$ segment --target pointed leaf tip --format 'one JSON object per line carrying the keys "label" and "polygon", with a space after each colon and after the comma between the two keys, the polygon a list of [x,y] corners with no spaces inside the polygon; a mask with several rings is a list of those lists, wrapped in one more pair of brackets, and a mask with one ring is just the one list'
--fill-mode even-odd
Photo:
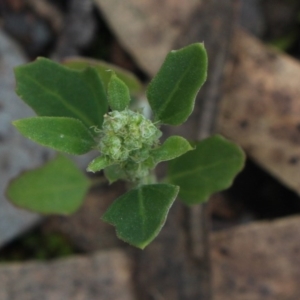
{"label": "pointed leaf tip", "polygon": [[125,83],[120,79],[117,77],[115,73],[113,73],[109,82],[108,87],[108,103],[112,110],[116,110],[121,111],[125,109],[129,105],[130,101],[130,95],[129,90]]}
{"label": "pointed leaf tip", "polygon": [[93,172],[94,173],[103,169],[111,165],[111,162],[106,158],[108,157],[103,156],[99,156],[90,162],[87,168],[88,173],[89,172]]}

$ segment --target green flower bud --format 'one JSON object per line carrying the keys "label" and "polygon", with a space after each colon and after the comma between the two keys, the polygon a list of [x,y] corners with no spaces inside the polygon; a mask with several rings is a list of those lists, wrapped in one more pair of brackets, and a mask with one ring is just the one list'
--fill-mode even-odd
{"label": "green flower bud", "polygon": [[139,140],[142,144],[141,135],[141,131],[139,125],[136,125],[135,123],[132,123],[128,124],[128,133],[130,133],[131,134],[127,134],[127,138],[130,139],[135,140]]}
{"label": "green flower bud", "polygon": [[123,111],[113,111],[105,114],[100,138],[99,149],[102,154],[107,156],[109,160],[119,165],[129,177],[129,179],[134,180],[139,179],[145,176],[149,173],[149,166],[144,163],[149,157],[151,149],[159,144],[159,138],[162,134],[160,130],[149,120],[147,119],[140,113],[126,109]]}
{"label": "green flower bud", "polygon": [[112,131],[116,133],[124,127],[127,123],[127,117],[126,115],[122,115],[121,113],[117,111],[114,111],[104,116],[104,118],[103,127],[104,131]]}
{"label": "green flower bud", "polygon": [[149,149],[148,149],[144,147],[144,148],[137,150],[131,152],[130,157],[134,162],[139,163],[146,160],[149,156]]}
{"label": "green flower bud", "polygon": [[114,160],[116,160],[119,158],[120,154],[120,150],[122,145],[121,140],[121,139],[116,136],[112,135],[106,135],[100,142],[100,146],[102,154],[108,155],[110,157]]}
{"label": "green flower bud", "polygon": [[122,161],[126,161],[128,159],[129,155],[129,151],[125,149],[122,149],[124,150],[120,153],[119,160]]}
{"label": "green flower bud", "polygon": [[149,173],[149,168],[145,165],[143,163],[139,163],[129,162],[124,168],[130,179],[133,180],[140,179],[148,175]]}
{"label": "green flower bud", "polygon": [[142,143],[139,139],[132,137],[128,138],[128,136],[124,141],[124,146],[130,151],[137,150],[135,149],[140,149],[142,147]]}

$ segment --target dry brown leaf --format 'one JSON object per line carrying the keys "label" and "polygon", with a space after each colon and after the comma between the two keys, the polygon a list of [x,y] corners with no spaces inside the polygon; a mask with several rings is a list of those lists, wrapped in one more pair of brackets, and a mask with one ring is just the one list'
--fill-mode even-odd
{"label": "dry brown leaf", "polygon": [[167,0],[163,1],[159,0],[94,0],[113,31],[126,50],[133,56],[142,69],[152,76],[157,72],[163,61],[166,55],[171,49],[175,41],[178,37],[183,29],[189,21],[189,16],[202,1],[196,0],[183,1],[181,0]]}
{"label": "dry brown leaf", "polygon": [[300,181],[299,177],[300,167],[300,86],[299,82],[300,74],[300,66],[299,62],[283,54],[265,46],[261,42],[241,31],[237,31],[232,46],[232,56],[228,66],[228,70],[226,78],[224,96],[222,100],[219,121],[219,131],[242,146],[252,158],[268,171],[296,192],[300,193]]}

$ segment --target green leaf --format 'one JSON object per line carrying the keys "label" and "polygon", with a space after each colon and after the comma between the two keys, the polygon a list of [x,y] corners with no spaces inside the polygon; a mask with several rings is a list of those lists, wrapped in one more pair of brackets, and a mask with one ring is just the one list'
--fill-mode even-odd
{"label": "green leaf", "polygon": [[102,217],[103,220],[115,226],[118,237],[132,245],[142,249],[144,248],[157,236],[164,224],[169,210],[173,203],[178,193],[179,188],[175,186],[167,184],[153,184],[151,185],[144,185],[130,191],[115,200]]}
{"label": "green leaf", "polygon": [[107,63],[103,61],[79,57],[71,58],[64,60],[63,64],[68,67],[77,70],[83,70],[87,67],[93,67],[97,72],[107,90],[108,84],[113,73],[108,70],[114,71],[118,77],[124,82],[129,89],[132,95],[140,93],[142,89],[142,85],[135,75],[128,71],[118,67],[112,64]]}
{"label": "green leaf", "polygon": [[171,160],[182,155],[188,151],[195,149],[189,144],[187,140],[180,136],[170,136],[163,144],[163,145],[156,149],[151,152],[151,155],[156,163],[158,163],[164,161]]}
{"label": "green leaf", "polygon": [[129,105],[130,101],[130,96],[128,87],[114,74],[113,74],[108,85],[108,102],[111,109],[121,111],[125,109]]}
{"label": "green leaf", "polygon": [[180,186],[180,191],[179,196],[183,202],[190,205],[203,202],[209,198],[211,194],[229,187],[232,183],[235,177],[242,169],[244,165],[245,156],[242,150],[235,144],[218,135],[216,135],[196,143],[196,149],[185,154],[184,155],[169,162],[168,173],[169,182]]}
{"label": "green leaf", "polygon": [[111,163],[107,158],[106,156],[99,156],[89,163],[88,168],[87,166],[87,170],[88,172],[92,172],[94,173],[103,169],[111,165]]}
{"label": "green leaf", "polygon": [[97,73],[94,69],[90,68],[80,71],[70,69],[45,58],[39,58],[31,63],[15,68],[15,74],[17,82],[17,87],[16,92],[39,116],[70,117],[81,120],[87,127],[95,126],[102,127],[103,117],[108,108],[105,90]]}
{"label": "green leaf", "polygon": [[119,166],[120,165],[110,165],[104,169],[104,174],[105,176],[108,180],[110,184],[111,184],[116,181],[120,179],[126,179],[127,177],[125,173]]}
{"label": "green leaf", "polygon": [[22,119],[13,122],[13,125],[26,137],[44,146],[50,147],[56,150],[71,154],[80,155],[91,151],[93,147],[95,147],[96,143],[93,137],[86,127],[84,126],[82,122],[76,119],[63,117],[36,117],[32,118]]}
{"label": "green leaf", "polygon": [[176,51],[171,51],[167,56],[163,64],[158,73],[149,84],[147,91],[147,96],[151,107],[155,115],[155,118],[165,124],[174,125],[181,125],[189,116],[192,113],[196,96],[200,88],[206,79],[207,67],[207,55],[203,44],[196,43]]}
{"label": "green leaf", "polygon": [[82,203],[85,195],[90,186],[90,182],[82,173],[72,161],[61,155],[58,156],[58,157],[44,165],[43,167],[33,170],[25,172],[15,179],[11,181],[6,191],[6,195],[12,202],[14,204],[22,208],[45,214],[70,214],[76,211]]}

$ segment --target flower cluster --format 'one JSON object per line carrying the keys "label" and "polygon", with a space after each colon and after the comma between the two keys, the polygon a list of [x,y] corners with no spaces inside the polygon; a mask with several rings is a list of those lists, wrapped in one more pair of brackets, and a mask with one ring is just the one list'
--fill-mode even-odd
{"label": "flower cluster", "polygon": [[148,168],[144,162],[149,158],[151,149],[159,144],[159,138],[161,137],[162,133],[151,121],[147,119],[140,113],[126,109],[123,111],[114,111],[110,112],[104,116],[104,120],[100,138],[99,149],[102,155],[104,155],[113,163],[118,164],[128,173],[132,175],[137,174],[132,177],[142,177],[148,174]]}

